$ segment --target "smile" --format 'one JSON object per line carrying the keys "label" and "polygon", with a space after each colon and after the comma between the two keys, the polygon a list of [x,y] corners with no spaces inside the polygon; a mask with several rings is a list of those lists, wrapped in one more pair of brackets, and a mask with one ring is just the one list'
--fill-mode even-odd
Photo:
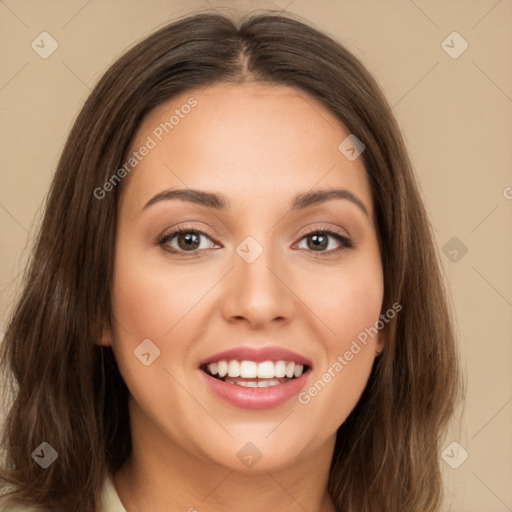
{"label": "smile", "polygon": [[287,350],[276,348],[257,349],[243,348],[221,353],[211,357],[201,363],[199,369],[209,388],[217,397],[235,407],[246,409],[268,409],[276,407],[288,401],[299,393],[309,376],[311,369],[311,362],[299,355]]}
{"label": "smile", "polygon": [[246,387],[267,387],[279,385],[291,379],[300,377],[308,367],[298,363],[281,360],[277,361],[265,361],[261,362],[246,360],[239,361],[237,360],[221,360],[206,365],[202,368],[206,373],[213,377],[228,383]]}

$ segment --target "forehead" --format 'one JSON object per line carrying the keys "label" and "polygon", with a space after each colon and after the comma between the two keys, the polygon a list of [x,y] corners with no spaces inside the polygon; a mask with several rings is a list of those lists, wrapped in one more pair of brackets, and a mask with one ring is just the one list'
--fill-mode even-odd
{"label": "forehead", "polygon": [[140,201],[162,189],[174,187],[221,191],[232,203],[261,205],[265,201],[284,200],[311,189],[338,187],[349,189],[360,197],[371,213],[371,195],[362,157],[350,162],[337,148],[349,134],[333,113],[312,97],[303,92],[287,86],[251,82],[239,84],[222,83],[183,92],[155,108],[142,122],[131,146],[131,151],[136,151],[151,139],[153,147],[130,174],[128,194],[138,197]]}

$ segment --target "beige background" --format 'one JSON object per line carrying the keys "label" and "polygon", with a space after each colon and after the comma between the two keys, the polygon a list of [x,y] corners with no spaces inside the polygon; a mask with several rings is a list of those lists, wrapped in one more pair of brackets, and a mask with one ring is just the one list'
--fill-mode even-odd
{"label": "beige background", "polygon": [[[260,8],[287,9],[339,40],[358,56],[381,84],[404,133],[417,172],[453,296],[462,351],[468,374],[468,398],[443,447],[457,440],[469,454],[468,459],[455,470],[442,460],[448,496],[446,510],[465,512],[499,512],[512,510],[512,345],[512,241],[511,236],[512,190],[512,1],[335,1],[279,0],[272,2],[156,1],[50,1],[0,0],[0,49],[1,167],[0,196],[0,333],[4,328],[20,283],[20,277],[41,213],[41,206],[70,127],[86,96],[108,66],[129,46],[177,16],[202,8],[249,10]],[[42,59],[30,46],[43,30],[51,34],[60,46],[48,59]],[[440,45],[455,30],[469,43],[467,50],[454,60]],[[459,51],[461,42],[451,38],[446,43]],[[444,245],[455,236],[460,248]],[[460,243],[468,248],[463,257]]]}

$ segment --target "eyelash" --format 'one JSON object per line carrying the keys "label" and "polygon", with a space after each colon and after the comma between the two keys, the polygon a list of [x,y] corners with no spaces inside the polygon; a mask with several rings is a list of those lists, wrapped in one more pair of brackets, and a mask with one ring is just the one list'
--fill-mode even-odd
{"label": "eyelash", "polygon": [[[157,240],[157,244],[162,247],[162,249],[173,254],[179,254],[180,256],[195,255],[206,249],[196,249],[192,251],[186,251],[174,249],[175,248],[170,249],[166,247],[167,243],[176,236],[185,233],[193,233],[205,236],[210,239],[215,243],[217,243],[210,234],[191,226],[181,225],[170,232],[165,233]],[[309,230],[307,232],[303,233],[299,241],[310,235],[317,234],[323,234],[330,235],[343,245],[339,248],[328,251],[309,251],[322,255],[331,255],[346,251],[355,247],[351,240],[332,228],[319,226]]]}

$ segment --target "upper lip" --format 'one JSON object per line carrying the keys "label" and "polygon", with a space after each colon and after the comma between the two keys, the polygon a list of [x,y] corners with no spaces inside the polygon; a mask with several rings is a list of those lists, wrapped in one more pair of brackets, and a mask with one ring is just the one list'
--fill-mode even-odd
{"label": "upper lip", "polygon": [[293,362],[311,367],[312,365],[311,361],[307,358],[290,350],[277,346],[256,347],[246,346],[242,346],[211,355],[201,361],[198,366],[205,365],[223,360],[237,360],[239,361],[246,360],[258,362],[269,361],[282,361]]}

